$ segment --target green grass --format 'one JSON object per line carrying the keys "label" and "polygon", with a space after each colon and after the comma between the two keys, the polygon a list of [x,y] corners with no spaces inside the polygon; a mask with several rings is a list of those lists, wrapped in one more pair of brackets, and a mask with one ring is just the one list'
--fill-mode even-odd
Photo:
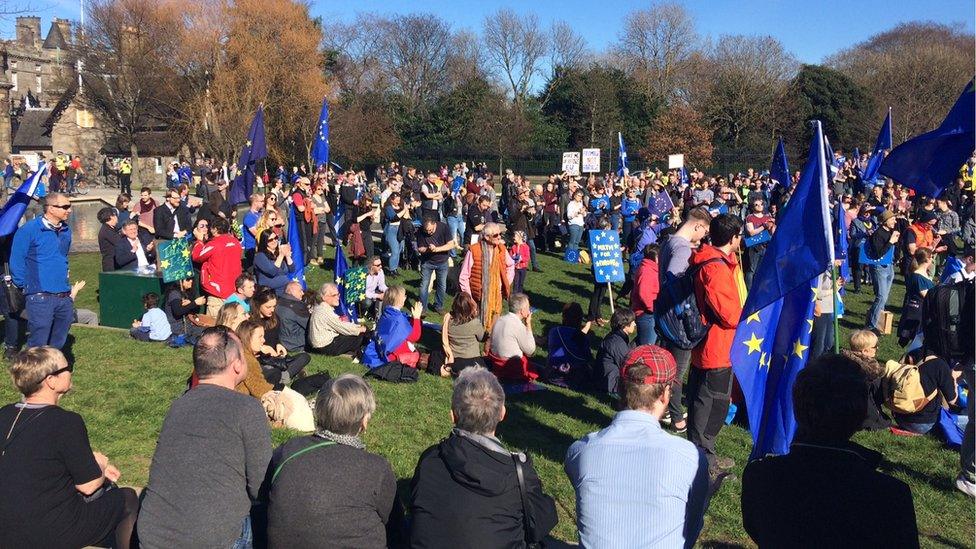
{"label": "green grass", "polygon": [[[61,403],[85,416],[94,448],[107,454],[121,468],[124,483],[136,486],[144,485],[159,429],[171,401],[180,395],[191,366],[190,349],[177,350],[133,341],[125,332],[74,327],[74,351],[79,360],[74,376],[75,389]],[[554,533],[559,539],[575,540],[575,500],[573,491],[561,468],[567,445],[583,435],[608,425],[613,411],[598,398],[558,389],[509,398],[509,416],[499,427],[499,437],[512,447],[531,453],[546,491],[556,498],[560,521]],[[923,546],[973,547],[973,502],[953,488],[958,468],[958,453],[946,449],[932,437],[901,438],[884,432],[858,434],[855,440],[886,455],[881,469],[908,483],[912,488]],[[370,450],[384,455],[393,465],[403,496],[420,452],[449,433],[450,381],[422,374],[418,384],[397,385],[372,382],[379,405],[365,438]],[[550,255],[540,258],[544,273],[528,273],[527,290],[538,310],[537,335],[556,322],[562,302],[576,300],[585,306],[592,287],[591,274],[583,266],[569,265]],[[742,527],[739,508],[740,480],[728,480],[710,504],[700,541],[702,545],[752,545]],[[89,284],[78,299],[79,306],[97,310],[98,255],[80,254],[71,257],[72,280],[86,279]],[[748,431],[734,426],[724,428],[717,441],[720,454],[734,457],[739,479],[752,442]],[[869,287],[847,297],[850,319],[841,319],[842,337],[860,325],[873,294]],[[362,373],[362,368],[345,359],[314,356],[309,371]],[[881,339],[880,359],[897,358],[900,350],[893,335]],[[897,314],[904,294],[900,282],[893,289],[888,308]],[[331,272],[315,268],[308,276],[313,287],[329,279]],[[0,386],[0,400],[10,402],[17,398],[10,383]],[[420,275],[406,272],[403,281],[414,296]],[[296,434],[276,429],[273,442],[279,443]],[[598,337],[606,334],[606,328],[596,330]]]}

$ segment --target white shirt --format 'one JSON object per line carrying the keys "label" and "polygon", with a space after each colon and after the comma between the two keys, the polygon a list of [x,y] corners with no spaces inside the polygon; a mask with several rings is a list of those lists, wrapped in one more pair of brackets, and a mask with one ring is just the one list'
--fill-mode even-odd
{"label": "white shirt", "polygon": [[127,239],[131,245],[135,247],[135,253],[137,257],[137,266],[141,268],[147,266],[149,262],[143,247],[141,243],[138,239]]}
{"label": "white shirt", "polygon": [[568,224],[582,226],[584,225],[584,215],[579,215],[585,211],[585,206],[581,203],[571,200],[567,206],[567,212]]}
{"label": "white shirt", "polygon": [[170,210],[173,215],[174,221],[174,225],[173,232],[174,234],[182,230],[180,226],[178,216],[174,215],[177,208],[172,207],[171,205],[167,203],[167,206]]}

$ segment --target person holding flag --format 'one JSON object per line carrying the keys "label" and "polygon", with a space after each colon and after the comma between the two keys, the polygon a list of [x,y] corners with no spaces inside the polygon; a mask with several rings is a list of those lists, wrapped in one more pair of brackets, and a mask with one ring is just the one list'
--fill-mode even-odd
{"label": "person holding flag", "polygon": [[832,231],[827,194],[829,179],[824,139],[819,121],[814,121],[814,131],[808,160],[791,198],[782,212],[777,229],[753,278],[753,284],[731,339],[731,363],[745,399],[753,441],[752,460],[770,454],[788,453],[796,426],[793,410],[792,390],[794,381],[809,359],[816,301],[819,296],[819,277],[831,268],[834,256]]}

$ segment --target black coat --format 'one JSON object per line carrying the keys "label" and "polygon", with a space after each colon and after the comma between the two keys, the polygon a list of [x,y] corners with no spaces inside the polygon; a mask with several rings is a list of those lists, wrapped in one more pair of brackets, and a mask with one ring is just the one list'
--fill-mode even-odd
{"label": "black coat", "polygon": [[115,257],[117,244],[124,239],[118,231],[118,227],[111,227],[103,222],[100,228],[97,238],[99,249],[101,256],[101,272],[115,271]]}
{"label": "black coat", "polygon": [[193,229],[190,212],[187,207],[181,204],[177,207],[175,211],[170,211],[169,204],[164,204],[154,209],[154,228],[156,237],[165,240],[171,240],[174,238],[175,226],[174,220],[179,220],[179,225],[181,230],[191,233]]}
{"label": "black coat", "polygon": [[905,483],[875,470],[882,458],[881,454],[853,443],[835,447],[804,445],[795,442],[788,455],[763,458],[749,463],[745,468],[742,481],[741,508],[745,530],[760,547],[822,547],[897,548],[919,546],[917,526],[911,491]]}
{"label": "black coat", "polygon": [[[521,500],[513,457],[509,454],[489,449],[454,432],[448,438],[426,450],[420,458],[411,485],[412,515],[411,548],[518,548],[526,546]],[[541,483],[529,459],[523,464],[528,510],[537,526],[539,542],[557,524],[557,518],[554,500],[543,492]]]}

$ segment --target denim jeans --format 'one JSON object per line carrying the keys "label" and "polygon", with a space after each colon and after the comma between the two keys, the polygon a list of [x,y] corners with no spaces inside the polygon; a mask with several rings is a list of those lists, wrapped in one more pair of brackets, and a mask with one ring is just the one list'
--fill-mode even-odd
{"label": "denim jeans", "polygon": [[866,327],[870,329],[879,329],[880,320],[886,304],[894,279],[894,269],[893,265],[882,266],[874,264],[871,268],[871,277],[875,295],[875,299],[870,308],[867,315],[867,322]]}
{"label": "denim jeans", "polygon": [[897,426],[904,430],[917,434],[926,434],[931,431],[935,424],[935,422],[931,423],[913,423],[901,421],[896,418],[896,422]]}
{"label": "denim jeans", "polygon": [[612,213],[610,216],[611,229],[615,231],[619,231],[620,229],[622,216],[618,213]]}
{"label": "denim jeans", "polygon": [[637,345],[654,345],[657,340],[657,335],[655,329],[655,319],[653,313],[644,313],[637,317],[636,321],[637,327]]}
{"label": "denim jeans", "polygon": [[429,262],[424,262],[421,267],[420,301],[426,310],[428,305],[429,290],[431,274],[436,271],[435,306],[438,309],[442,309],[445,301],[448,267],[447,263],[439,264],[433,264]]}
{"label": "denim jeans", "polygon": [[574,250],[578,250],[580,241],[582,237],[584,228],[582,225],[578,225],[568,224],[569,236],[569,242],[566,249]]}
{"label": "denim jeans", "polygon": [[232,543],[232,549],[251,549],[253,546],[253,535],[250,515],[242,520],[242,528],[240,537]]}
{"label": "denim jeans", "polygon": [[534,239],[529,239],[527,243],[529,247],[530,251],[530,264],[531,268],[535,270],[539,270],[537,259],[536,246]]}
{"label": "denim jeans", "polygon": [[[459,216],[448,216],[446,219],[451,238],[464,245],[464,231],[465,229],[463,217]],[[451,252],[451,257],[457,257],[457,250],[453,249]]]}
{"label": "denim jeans", "polygon": [[390,255],[388,266],[389,271],[396,271],[399,266],[402,244],[398,238],[398,226],[387,225],[384,230],[384,236]]}
{"label": "denim jeans", "polygon": [[835,341],[834,322],[834,318],[833,313],[824,313],[814,318],[813,331],[811,338],[809,360],[811,361],[826,353],[830,353],[834,352]]}
{"label": "denim jeans", "polygon": [[26,301],[26,310],[28,317],[28,324],[29,334],[27,342],[28,347],[36,347],[48,345],[60,349],[65,345],[70,327],[74,317],[74,301],[68,296],[62,297],[46,293],[28,294]]}
{"label": "denim jeans", "polygon": [[19,349],[20,345],[21,329],[24,322],[19,313],[6,313],[4,321],[4,346],[9,349]]}
{"label": "denim jeans", "polygon": [[974,437],[976,437],[976,421],[974,421],[974,410],[976,410],[976,402],[972,391],[974,386],[976,386],[976,374],[973,369],[973,365],[970,363],[964,368],[964,373],[970,392],[967,404],[966,413],[968,417],[968,422],[965,428],[963,443],[960,450],[960,462],[962,472],[970,482],[976,481],[976,445],[974,445]]}
{"label": "denim jeans", "polygon": [[683,386],[685,373],[688,371],[690,364],[692,351],[683,349],[665,344],[665,349],[669,351],[675,359],[676,363],[676,380],[672,387],[672,395],[668,406],[668,410],[671,415],[673,423],[682,420],[684,413],[682,403]]}

